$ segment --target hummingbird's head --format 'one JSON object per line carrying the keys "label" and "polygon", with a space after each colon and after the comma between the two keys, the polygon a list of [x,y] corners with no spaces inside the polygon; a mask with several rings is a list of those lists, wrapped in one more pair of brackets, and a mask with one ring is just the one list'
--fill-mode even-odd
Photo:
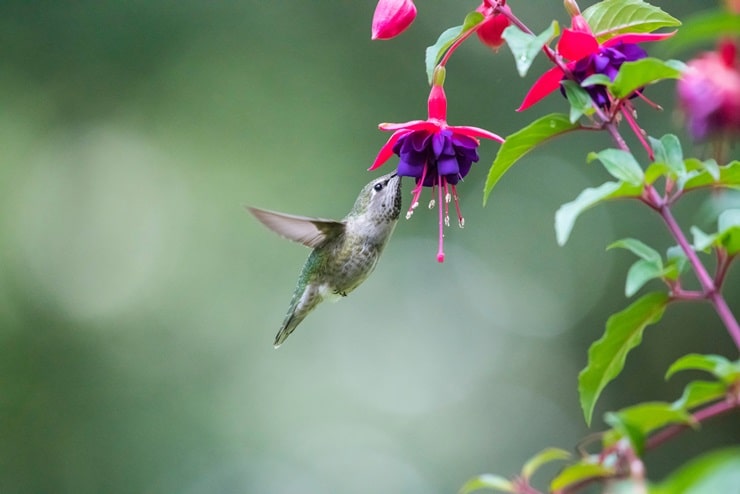
{"label": "hummingbird's head", "polygon": [[352,210],[351,214],[362,215],[366,215],[376,222],[393,222],[399,218],[401,207],[401,177],[395,173],[391,173],[377,178],[366,185],[361,192]]}

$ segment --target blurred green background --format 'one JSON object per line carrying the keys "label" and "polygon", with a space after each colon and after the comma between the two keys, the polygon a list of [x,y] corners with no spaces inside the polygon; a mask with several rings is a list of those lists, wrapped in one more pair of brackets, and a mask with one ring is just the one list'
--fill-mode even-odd
{"label": "blurred green background", "polygon": [[[533,152],[505,177],[483,210],[480,190],[498,145],[483,142],[480,161],[460,188],[467,228],[447,230],[447,262],[436,264],[436,215],[421,207],[410,221],[402,220],[373,277],[342,303],[320,306],[278,352],[271,348],[307,250],[272,235],[243,210],[244,203],[308,216],[343,217],[370,175],[366,169],[387,137],[376,125],[425,117],[426,88],[423,49],[476,2],[419,2],[420,15],[407,34],[391,42],[369,41],[373,2],[143,1],[4,1],[0,5],[0,493],[450,493],[472,475],[490,471],[512,476],[532,453],[548,445],[570,449],[587,433],[577,401],[576,378],[590,343],[601,335],[607,315],[626,306],[622,279],[632,259],[626,252],[603,252],[609,242],[630,234],[663,249],[671,242],[657,218],[635,204],[621,203],[595,209],[581,219],[568,246],[557,248],[552,225],[556,207],[608,178],[598,165],[585,165],[585,152],[608,146],[605,137],[593,134],[570,135]],[[665,385],[662,377],[671,360],[692,351],[736,354],[709,306],[673,306],[662,323],[646,332],[644,344],[629,356],[625,373],[605,391],[593,430],[599,430],[603,411],[649,399],[674,400],[687,380],[681,375]],[[522,115],[514,112],[530,83],[548,65],[540,59],[523,83],[515,74],[508,48],[495,55],[473,39],[448,64],[449,123],[477,125],[506,136],[539,115],[566,108],[556,95]],[[692,455],[715,445],[737,443],[740,431],[731,417],[715,421],[647,456],[649,470],[656,479]],[[673,111],[673,84],[665,83],[647,93],[667,110],[659,114],[640,104],[640,121],[651,133],[680,132]],[[553,18],[568,23],[560,2],[511,2],[515,11],[537,31]],[[704,196],[679,205],[682,222],[713,229]],[[676,16],[715,6],[713,1],[655,2]],[[739,272],[729,275],[727,298],[738,315]]]}

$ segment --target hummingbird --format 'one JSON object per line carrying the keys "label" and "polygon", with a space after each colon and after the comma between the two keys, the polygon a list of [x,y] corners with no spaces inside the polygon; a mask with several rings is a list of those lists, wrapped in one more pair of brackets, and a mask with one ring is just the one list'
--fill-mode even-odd
{"label": "hummingbird", "polygon": [[313,249],[302,269],[286,315],[274,341],[274,347],[278,348],[313,309],[324,300],[335,302],[348,294],[362,283],[374,269],[397,223],[401,208],[401,179],[394,172],[375,179],[363,187],[351,210],[341,221],[292,215],[247,206],[248,211],[268,228],[281,236],[304,245]]}

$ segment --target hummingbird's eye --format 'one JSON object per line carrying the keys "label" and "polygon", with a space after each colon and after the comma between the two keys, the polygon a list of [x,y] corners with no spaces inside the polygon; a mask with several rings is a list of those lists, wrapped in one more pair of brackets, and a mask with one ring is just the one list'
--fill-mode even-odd
{"label": "hummingbird's eye", "polygon": [[383,183],[379,182],[374,185],[374,189],[375,191],[379,191],[383,189]]}

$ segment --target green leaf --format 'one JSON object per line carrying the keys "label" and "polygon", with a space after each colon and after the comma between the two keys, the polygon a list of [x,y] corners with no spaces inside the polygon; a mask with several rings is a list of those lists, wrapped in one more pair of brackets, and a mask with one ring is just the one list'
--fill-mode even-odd
{"label": "green leaf", "polygon": [[683,18],[682,28],[672,37],[661,42],[658,48],[661,54],[668,55],[677,53],[683,50],[710,42],[714,44],[717,39],[724,37],[740,37],[740,26],[737,15],[723,9],[711,9]]}
{"label": "green leaf", "polygon": [[740,252],[740,209],[728,209],[719,214],[718,221],[718,239],[721,246],[726,250],[727,254],[731,256]]}
{"label": "green leaf", "polygon": [[666,134],[659,140],[649,136],[649,140],[655,156],[655,164],[665,164],[673,171],[675,178],[685,174],[687,170],[684,162],[682,149],[680,142],[676,136],[672,134]]}
{"label": "green leaf", "polygon": [[550,462],[560,460],[565,460],[570,458],[571,454],[567,451],[557,448],[546,448],[535,455],[526,462],[522,469],[522,476],[524,479],[528,479],[543,465]]}
{"label": "green leaf", "polygon": [[599,203],[610,199],[632,197],[639,197],[642,191],[642,187],[620,182],[607,182],[598,187],[585,189],[571,202],[563,204],[557,211],[555,217],[555,224],[556,236],[558,244],[562,246],[567,242],[576,220],[579,215]]}
{"label": "green leaf", "polygon": [[468,480],[459,490],[459,494],[467,494],[477,490],[484,489],[493,490],[503,492],[513,493],[517,492],[512,482],[505,478],[497,475],[488,474],[484,474]]}
{"label": "green leaf", "polygon": [[458,38],[463,32],[463,25],[450,28],[441,33],[435,44],[426,48],[425,57],[425,65],[429,84],[432,84],[434,71],[438,62],[439,62],[446,51]]}
{"label": "green leaf", "polygon": [[571,123],[575,123],[584,114],[594,113],[593,112],[592,100],[588,92],[575,82],[570,80],[566,80],[561,83],[561,85],[564,89],[570,105],[570,113],[569,117]]}
{"label": "green leaf", "polygon": [[604,448],[609,448],[624,438],[628,438],[627,439],[639,457],[643,455],[646,436],[643,431],[638,427],[627,422],[623,422],[614,412],[607,412],[604,417],[605,422],[613,427],[612,429],[605,432],[602,439]]}
{"label": "green leaf", "polygon": [[730,255],[734,255],[740,252],[740,209],[728,209],[719,214],[718,220],[719,232],[712,234],[707,234],[693,225],[690,230],[694,238],[693,245],[694,249],[698,251],[707,251],[711,246],[725,250]]}
{"label": "green leaf", "polygon": [[684,410],[674,408],[673,404],[664,402],[647,402],[606,414],[605,421],[610,425],[621,435],[628,438],[640,457],[644,450],[644,440],[651,432],[668,425],[675,424],[694,425],[696,420]]}
{"label": "green leaf", "polygon": [[642,185],[644,178],[644,173],[642,169],[631,153],[623,150],[610,148],[596,153],[590,152],[587,159],[589,163],[595,159],[597,159],[602,162],[608,172],[617,179],[633,185]]}
{"label": "green leaf", "polygon": [[640,259],[633,264],[628,271],[625,287],[625,296],[630,297],[636,293],[647,282],[654,279],[663,277],[664,271],[661,263]]}
{"label": "green leaf", "polygon": [[679,409],[688,411],[693,408],[713,402],[725,396],[727,391],[727,386],[723,383],[719,381],[693,381],[687,384],[681,397],[673,403],[673,407]]}
{"label": "green leaf", "polygon": [[466,15],[463,25],[450,28],[444,31],[439,37],[435,44],[427,48],[425,54],[425,63],[429,84],[432,84],[434,71],[438,63],[449,48],[456,41],[464,34],[471,30],[478,24],[484,20],[484,16],[480,12],[472,11]]}
{"label": "green leaf", "polygon": [[515,25],[511,25],[503,31],[502,36],[507,43],[514,57],[516,66],[520,77],[524,77],[527,73],[537,54],[542,50],[543,46],[556,36],[559,32],[559,24],[554,20],[547,29],[537,36],[530,34],[524,32]]}
{"label": "green leaf", "polygon": [[610,78],[604,74],[595,73],[589,76],[582,81],[581,84],[582,87],[587,87],[595,85],[610,85],[612,82]]}
{"label": "green leaf", "polygon": [[700,162],[700,165],[704,171],[705,169],[709,174],[715,181],[719,181],[721,177],[720,173],[720,169],[718,163],[713,159],[710,159]]}
{"label": "green leaf", "polygon": [[666,373],[665,379],[667,380],[677,372],[685,370],[694,370],[705,371],[711,374],[727,383],[729,383],[736,379],[740,378],[740,361],[736,362],[731,362],[724,357],[719,355],[687,354],[677,360],[671,365]]}
{"label": "green leaf", "polygon": [[691,226],[690,231],[693,237],[693,243],[692,247],[697,251],[706,251],[716,242],[717,238],[717,234],[709,235],[705,233],[696,226]]}
{"label": "green leaf", "polygon": [[673,473],[665,480],[651,489],[651,494],[668,494],[683,493],[687,494],[720,493],[737,493],[740,485],[740,447],[732,447],[710,452],[692,460]]}
{"label": "green leaf", "polygon": [[[704,167],[704,171],[689,180],[684,184],[683,189],[687,191],[701,187],[712,186],[721,186],[736,189],[740,189],[740,161],[735,160],[724,166],[719,166],[719,178],[717,178],[716,168],[713,166],[717,163],[703,162],[701,166]],[[698,160],[686,160],[687,167],[692,166],[689,164],[695,165]]]}
{"label": "green leaf", "polygon": [[666,177],[675,180],[677,177],[675,173],[666,163],[660,162],[654,162],[649,165],[645,171],[645,175],[644,182],[651,185],[660,177]]}
{"label": "green leaf", "polygon": [[614,242],[607,247],[607,251],[616,248],[621,248],[626,249],[642,259],[653,262],[661,262],[661,256],[656,250],[639,240],[632,238],[626,238]]}
{"label": "green leaf", "polygon": [[607,384],[621,373],[628,351],[640,344],[644,329],[649,325],[658,322],[661,318],[669,301],[668,295],[661,292],[654,292],[643,296],[625,309],[611,316],[606,323],[606,330],[602,338],[591,345],[588,354],[588,364],[579,375],[579,392],[581,405],[587,424],[590,425],[594,407],[599,396]]}
{"label": "green leaf", "polygon": [[578,124],[571,123],[566,115],[560,114],[550,114],[532,122],[531,124],[508,136],[500,148],[489,171],[484,190],[484,206],[495,185],[511,166],[535,147],[545,141],[558,135],[580,128]]}
{"label": "green leaf", "polygon": [[685,253],[680,246],[673,246],[668,248],[666,254],[666,261],[664,271],[664,278],[671,280],[675,280],[688,269],[689,263]]}
{"label": "green leaf", "polygon": [[681,62],[673,61],[664,61],[654,58],[647,57],[636,61],[623,63],[620,68],[613,82],[609,87],[611,93],[618,98],[623,98],[627,97],[635,91],[647,85],[666,79],[678,79],[681,77],[683,66]]}
{"label": "green leaf", "polygon": [[615,242],[609,245],[607,249],[617,248],[616,247],[628,249],[642,259],[634,263],[629,270],[627,276],[625,291],[626,296],[629,297],[638,291],[646,282],[656,278],[662,278],[665,272],[662,262],[660,254],[653,248],[636,239],[631,238],[627,238]]}
{"label": "green leaf", "polygon": [[558,491],[570,485],[591,479],[598,478],[607,478],[612,476],[616,473],[614,469],[599,464],[591,463],[587,463],[584,461],[571,465],[563,469],[550,483],[550,491]]}
{"label": "green leaf", "polygon": [[604,0],[584,10],[582,13],[600,43],[620,33],[641,33],[650,32],[663,27],[678,26],[682,23],[660,9],[640,0]]}

